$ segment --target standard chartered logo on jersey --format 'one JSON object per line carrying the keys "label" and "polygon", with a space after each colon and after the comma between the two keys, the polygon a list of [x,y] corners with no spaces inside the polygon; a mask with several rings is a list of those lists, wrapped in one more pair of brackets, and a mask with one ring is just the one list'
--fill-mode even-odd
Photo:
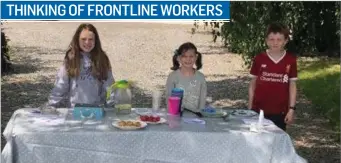
{"label": "standard chartered logo on jersey", "polygon": [[262,72],[262,74],[260,78],[260,80],[264,81],[273,82],[288,83],[288,76],[287,74],[275,73]]}

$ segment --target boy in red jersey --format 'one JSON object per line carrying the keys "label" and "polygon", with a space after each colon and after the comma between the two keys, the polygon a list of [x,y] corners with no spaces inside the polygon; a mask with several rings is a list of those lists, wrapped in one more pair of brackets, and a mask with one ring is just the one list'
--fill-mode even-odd
{"label": "boy in red jersey", "polygon": [[297,73],[297,64],[296,57],[284,50],[284,48],[289,38],[289,30],[283,25],[274,23],[269,25],[266,34],[266,43],[269,49],[255,56],[250,72],[252,79],[249,85],[249,109],[252,109],[258,112],[263,109],[265,118],[272,120],[277,126],[285,131],[286,129],[286,125],[293,123],[297,89],[296,87]]}

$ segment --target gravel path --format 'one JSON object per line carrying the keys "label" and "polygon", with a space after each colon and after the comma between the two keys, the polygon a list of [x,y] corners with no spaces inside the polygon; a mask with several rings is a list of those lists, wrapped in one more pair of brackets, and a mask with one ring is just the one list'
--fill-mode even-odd
{"label": "gravel path", "polygon": [[[133,90],[135,106],[144,107],[151,107],[150,91],[154,89],[163,89],[167,76],[170,71],[171,59],[174,49],[184,42],[189,41],[193,42],[204,55],[203,60],[204,65],[202,71],[206,75],[208,83],[208,95],[214,100],[215,104],[230,108],[245,108],[247,93],[247,70],[242,66],[243,62],[240,56],[230,53],[219,43],[212,43],[212,35],[202,29],[196,35],[191,35],[191,24],[141,23],[94,23],[98,30],[103,47],[110,59],[116,79],[129,79],[135,81],[136,85]],[[11,39],[10,44],[12,52],[12,59],[14,63],[14,72],[2,77],[1,90],[2,128],[3,130],[13,110],[24,107],[38,107],[47,100],[47,96],[52,88],[57,69],[61,65],[64,54],[73,34],[79,23],[72,23],[40,22],[38,23],[4,23],[5,33]],[[326,126],[325,120],[315,119],[316,116],[309,114],[310,105],[302,96],[300,105],[307,109],[299,113],[297,121],[300,124],[289,127],[289,133],[293,138],[299,153],[313,162],[330,162],[339,161],[339,144],[334,142],[332,138],[326,137],[335,135]]]}

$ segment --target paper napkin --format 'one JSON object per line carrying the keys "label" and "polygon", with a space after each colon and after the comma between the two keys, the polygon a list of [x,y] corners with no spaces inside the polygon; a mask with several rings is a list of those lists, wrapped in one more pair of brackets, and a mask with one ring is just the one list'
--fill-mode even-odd
{"label": "paper napkin", "polygon": [[198,124],[205,124],[207,123],[203,120],[196,118],[184,118],[183,121],[187,123]]}

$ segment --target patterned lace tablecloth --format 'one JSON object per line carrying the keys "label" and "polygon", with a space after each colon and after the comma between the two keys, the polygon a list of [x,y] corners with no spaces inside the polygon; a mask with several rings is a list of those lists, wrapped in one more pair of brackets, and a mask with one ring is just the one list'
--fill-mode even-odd
{"label": "patterned lace tablecloth", "polygon": [[[243,123],[240,119],[231,117],[226,122],[221,118],[203,118],[205,124],[186,123],[183,119],[169,119],[168,123],[156,125],[149,125],[144,129],[132,131],[122,131],[110,125],[116,118],[125,119],[137,118],[135,114],[118,117],[112,112],[107,112],[104,120],[96,122],[90,121],[79,123],[71,119],[67,109],[59,109],[64,113],[59,116],[48,116],[30,113],[32,109],[20,109],[15,112],[12,117],[3,133],[7,140],[7,144],[2,152],[2,163],[9,163],[116,163],[218,163],[304,163],[307,161],[296,154],[291,138],[283,131],[276,127],[272,126],[265,127],[264,132],[249,132],[249,126]],[[183,116],[189,118],[194,116],[189,113]]]}

